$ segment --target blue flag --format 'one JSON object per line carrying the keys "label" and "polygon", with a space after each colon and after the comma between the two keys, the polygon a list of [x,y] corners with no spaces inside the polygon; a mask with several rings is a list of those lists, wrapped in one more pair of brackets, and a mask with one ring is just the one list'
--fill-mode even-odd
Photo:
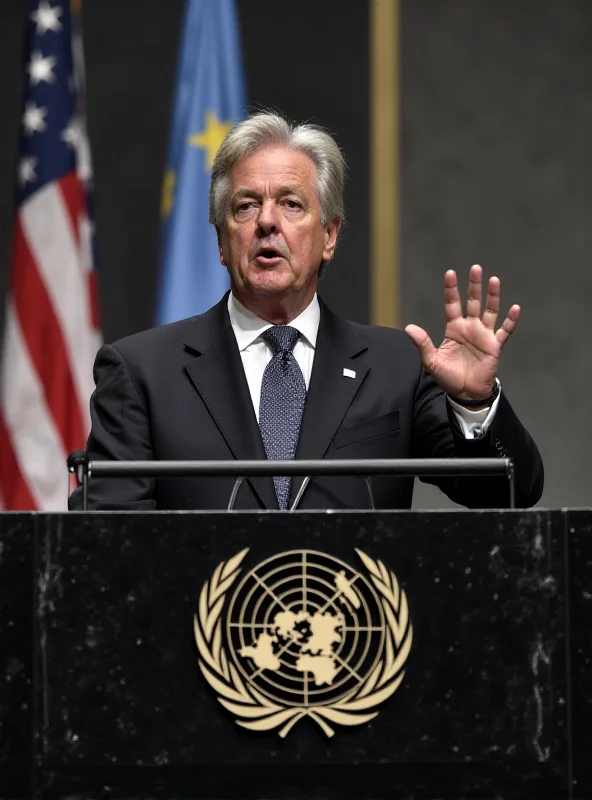
{"label": "blue flag", "polygon": [[179,62],[173,120],[167,169],[164,181],[162,209],[163,221],[163,246],[156,323],[165,324],[205,311],[220,299],[229,286],[227,270],[221,265],[214,227],[208,223],[208,192],[211,169],[215,155],[225,135],[235,123],[244,118],[244,82],[241,62],[238,23],[234,0],[187,0],[183,38]]}

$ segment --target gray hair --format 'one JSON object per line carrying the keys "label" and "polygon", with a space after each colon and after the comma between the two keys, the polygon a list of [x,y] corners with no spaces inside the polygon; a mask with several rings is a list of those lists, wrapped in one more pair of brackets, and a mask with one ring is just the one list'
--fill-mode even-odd
{"label": "gray hair", "polygon": [[305,153],[316,166],[316,181],[321,210],[321,221],[324,226],[336,218],[344,218],[343,186],[346,168],[344,157],[332,136],[321,127],[307,123],[296,125],[289,122],[277,113],[259,112],[234,126],[224,139],[215,157],[210,181],[209,200],[209,222],[219,227],[223,227],[229,199],[230,181],[229,174],[236,164],[262,147],[278,145]]}

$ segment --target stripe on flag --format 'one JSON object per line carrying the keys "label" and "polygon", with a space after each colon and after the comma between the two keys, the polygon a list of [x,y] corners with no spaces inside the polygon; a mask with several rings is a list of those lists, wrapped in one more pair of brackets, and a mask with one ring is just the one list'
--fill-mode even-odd
{"label": "stripe on flag", "polygon": [[[87,295],[88,285],[86,271],[81,263],[80,252],[59,185],[52,183],[40,190],[24,204],[21,214],[23,229],[32,254],[41,274],[63,335],[69,363],[81,410],[86,407],[94,386],[88,360],[88,335],[91,325]],[[87,411],[85,418],[87,433],[89,419]]]}
{"label": "stripe on flag", "polygon": [[[72,436],[79,440],[84,435],[85,429],[77,400],[75,387],[69,365],[67,346],[47,285],[29,248],[29,243],[18,220],[13,248],[19,263],[19,270],[15,272],[12,290],[14,306],[18,319],[22,321],[22,334],[27,346],[27,351],[44,392],[45,400],[60,432],[65,451]],[[36,325],[26,324],[34,312],[36,319]],[[8,369],[7,374],[12,376],[12,372]]]}
{"label": "stripe on flag", "polygon": [[24,99],[16,213],[11,271],[0,374],[0,503],[5,509],[58,511],[67,508],[66,456],[73,450],[84,448],[90,425],[88,406],[93,387],[92,364],[100,342],[92,243],[93,226],[87,211],[92,173],[84,117],[84,93],[79,22],[69,3],[44,0],[30,0],[26,72],[28,76]]}
{"label": "stripe on flag", "polygon": [[[15,457],[22,475],[37,508],[50,511],[63,509],[66,489],[66,475],[63,465],[64,452],[57,427],[46,403],[43,389],[25,343],[21,327],[11,304],[8,305],[5,327],[4,374],[10,374],[10,381],[3,381],[0,391],[0,401],[6,426],[9,431]],[[3,486],[5,503],[9,498]]]}

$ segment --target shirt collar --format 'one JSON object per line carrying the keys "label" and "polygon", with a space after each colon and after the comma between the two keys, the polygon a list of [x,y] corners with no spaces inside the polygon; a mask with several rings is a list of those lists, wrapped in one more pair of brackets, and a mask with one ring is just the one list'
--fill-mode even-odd
{"label": "shirt collar", "polygon": [[[265,331],[273,325],[262,319],[248,309],[237,300],[231,292],[228,299],[228,310],[232,327],[239,347],[239,351],[243,351],[255,341]],[[316,292],[311,302],[301,314],[289,323],[291,327],[296,328],[314,349],[315,348],[320,318],[320,308]]]}

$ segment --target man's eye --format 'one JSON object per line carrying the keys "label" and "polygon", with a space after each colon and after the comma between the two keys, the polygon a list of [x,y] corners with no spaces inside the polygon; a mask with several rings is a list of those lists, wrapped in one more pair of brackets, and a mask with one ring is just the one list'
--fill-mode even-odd
{"label": "man's eye", "polygon": [[288,209],[293,210],[298,210],[302,208],[302,204],[298,201],[289,199],[291,200],[285,200],[285,205]]}
{"label": "man's eye", "polygon": [[237,217],[246,217],[250,215],[253,211],[257,204],[253,201],[244,201],[239,203],[235,207],[235,212],[234,212]]}

